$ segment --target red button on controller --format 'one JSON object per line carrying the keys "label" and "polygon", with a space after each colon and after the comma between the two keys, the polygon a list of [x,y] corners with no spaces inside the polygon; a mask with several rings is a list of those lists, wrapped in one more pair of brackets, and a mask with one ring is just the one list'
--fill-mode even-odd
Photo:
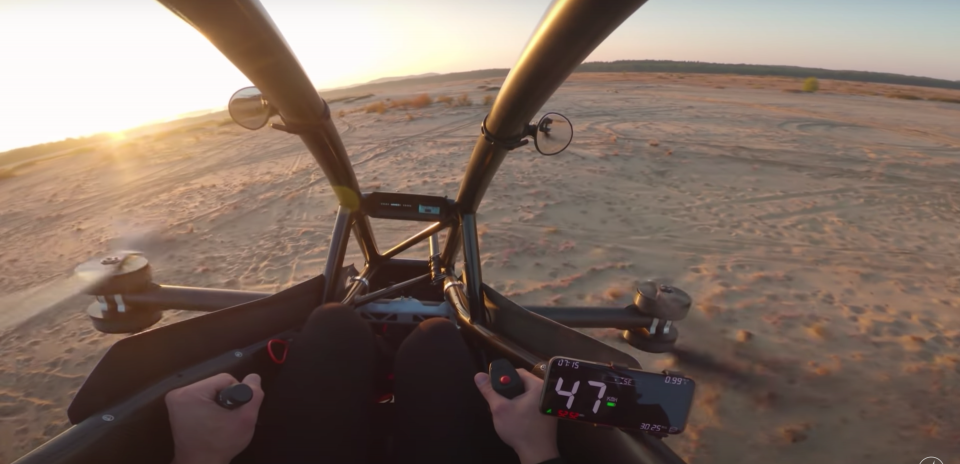
{"label": "red button on controller", "polygon": [[499,380],[502,385],[506,385],[509,384],[511,379],[510,378],[508,375],[502,375]]}

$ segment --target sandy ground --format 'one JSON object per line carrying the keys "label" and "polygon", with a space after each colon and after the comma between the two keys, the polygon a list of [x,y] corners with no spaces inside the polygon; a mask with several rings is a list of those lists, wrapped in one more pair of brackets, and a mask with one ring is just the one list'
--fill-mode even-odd
{"label": "sandy ground", "polygon": [[[734,380],[671,359],[632,351],[649,369],[679,368],[699,381],[698,394],[687,434],[667,440],[692,463],[916,462],[930,454],[945,459],[960,455],[960,355],[960,260],[960,187],[960,105],[882,98],[893,86],[824,82],[821,94],[785,94],[781,88],[799,88],[799,80],[705,76],[576,74],[544,109],[565,113],[575,124],[575,140],[567,152],[548,159],[524,147],[505,161],[480,210],[484,280],[521,303],[612,305],[629,303],[634,283],[653,277],[682,287],[695,298],[695,308],[680,326],[682,346],[707,353],[749,375],[749,381]],[[277,291],[321,271],[335,211],[335,200],[321,172],[297,138],[271,130],[251,132],[212,120],[199,125],[107,143],[90,150],[18,168],[15,176],[0,180],[0,294],[16,293],[66,275],[75,265],[121,242],[119,236],[137,235],[152,261],[158,283]],[[68,427],[64,410],[85,376],[116,337],[95,332],[81,312],[91,299],[77,296],[44,312],[0,315],[0,463],[7,463]],[[485,110],[481,105],[365,113],[356,109],[377,99],[469,93],[475,103],[491,93],[477,87],[498,82],[477,81],[417,88],[333,107],[341,132],[364,189],[454,196]],[[423,225],[374,221],[382,249]],[[611,330],[592,333],[628,350]],[[166,323],[189,316],[172,313]],[[407,253],[426,256],[421,247]]]}

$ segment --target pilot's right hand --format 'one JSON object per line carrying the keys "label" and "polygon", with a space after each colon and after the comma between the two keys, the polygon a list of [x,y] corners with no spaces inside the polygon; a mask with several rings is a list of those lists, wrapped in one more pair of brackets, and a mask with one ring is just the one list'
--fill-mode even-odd
{"label": "pilot's right hand", "polygon": [[261,381],[257,374],[249,374],[242,382],[251,387],[253,394],[251,401],[234,410],[228,410],[220,406],[216,401],[218,392],[237,383],[236,379],[230,375],[223,373],[169,392],[165,398],[169,416],[175,448],[173,464],[227,464],[246,447],[252,439],[260,405],[264,395],[260,385]]}
{"label": "pilot's right hand", "polygon": [[525,392],[511,400],[497,393],[492,387],[488,374],[482,373],[475,374],[475,383],[490,407],[496,432],[503,441],[514,449],[520,458],[522,464],[539,464],[559,457],[556,436],[557,418],[539,413],[539,403],[543,381],[526,370],[516,369],[525,387]]}

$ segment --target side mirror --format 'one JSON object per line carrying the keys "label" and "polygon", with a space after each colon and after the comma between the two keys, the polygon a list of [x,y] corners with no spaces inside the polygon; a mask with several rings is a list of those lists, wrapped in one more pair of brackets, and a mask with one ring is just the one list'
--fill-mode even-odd
{"label": "side mirror", "polygon": [[555,155],[565,150],[572,141],[573,133],[572,124],[569,119],[558,113],[546,113],[537,124],[526,124],[520,137],[514,140],[498,140],[487,132],[486,126],[487,118],[485,117],[481,126],[481,133],[488,143],[499,145],[507,150],[512,150],[528,144],[527,137],[533,137],[536,149],[541,154],[547,156]]}
{"label": "side mirror", "polygon": [[228,110],[231,117],[237,124],[247,129],[254,130],[259,129],[266,125],[270,117],[278,113],[269,104],[257,87],[246,87],[235,92],[228,103]]}
{"label": "side mirror", "polygon": [[573,133],[572,123],[564,116],[558,113],[546,113],[537,124],[534,136],[535,146],[539,153],[546,156],[550,156],[555,155],[565,150],[572,141]]}

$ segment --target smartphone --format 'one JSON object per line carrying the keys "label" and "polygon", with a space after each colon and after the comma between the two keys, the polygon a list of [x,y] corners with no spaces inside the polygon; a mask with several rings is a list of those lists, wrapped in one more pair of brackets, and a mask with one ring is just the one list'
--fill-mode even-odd
{"label": "smartphone", "polygon": [[684,431],[694,395],[695,383],[692,379],[672,374],[659,374],[576,359],[555,356],[548,362],[540,404],[541,413],[565,419],[657,433],[678,434]]}

